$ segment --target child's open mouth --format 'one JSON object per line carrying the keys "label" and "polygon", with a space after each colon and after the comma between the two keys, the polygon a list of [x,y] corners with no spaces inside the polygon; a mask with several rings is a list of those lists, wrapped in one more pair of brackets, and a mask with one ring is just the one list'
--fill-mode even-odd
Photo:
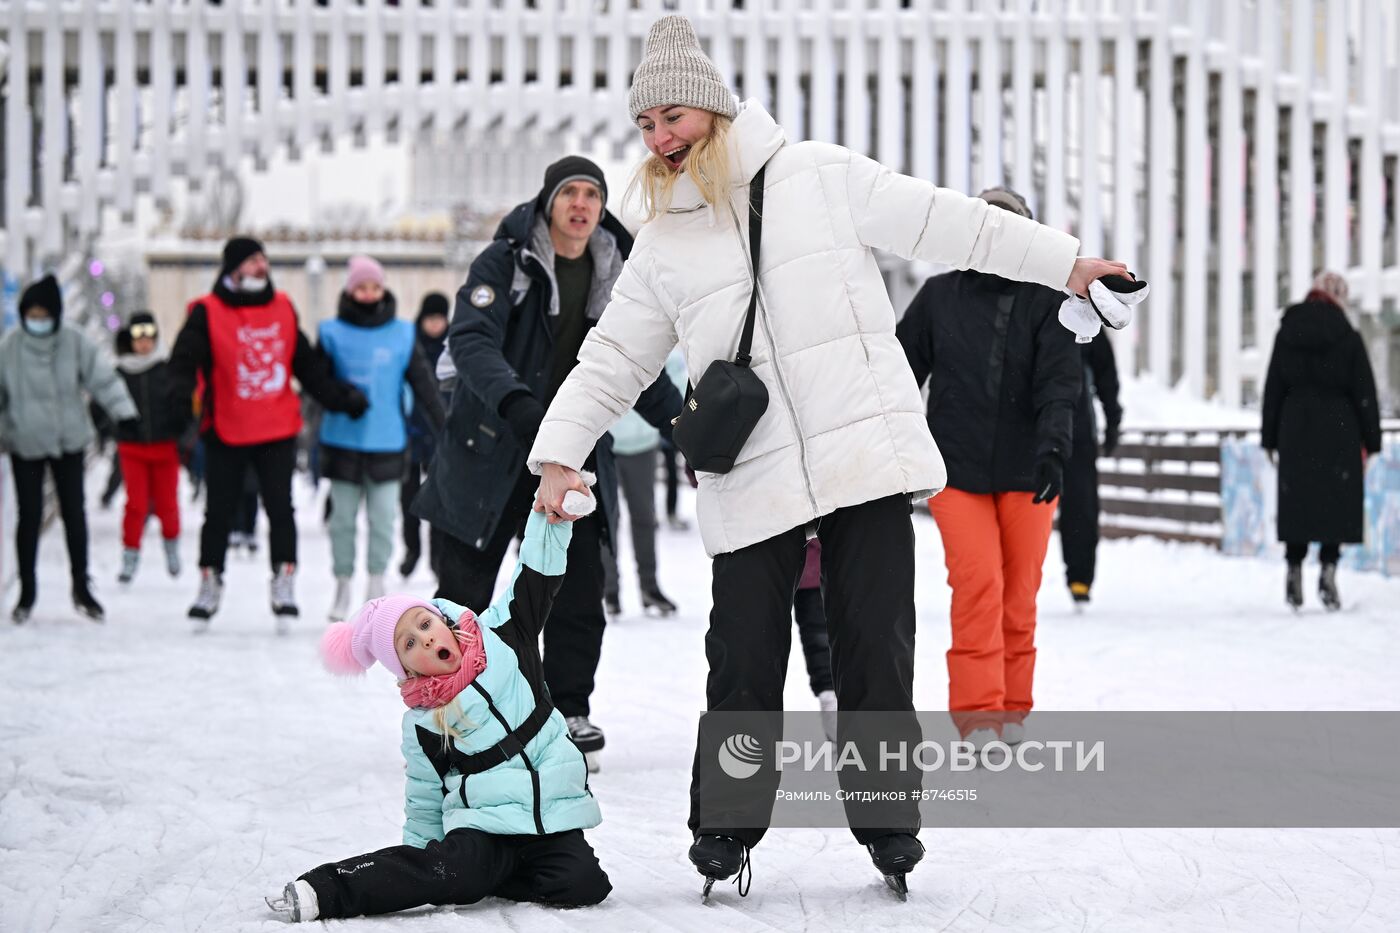
{"label": "child's open mouth", "polygon": [[440,660],[447,661],[451,659],[451,651],[444,647],[438,650],[438,656]]}
{"label": "child's open mouth", "polygon": [[685,145],[672,150],[664,154],[664,158],[674,167],[679,167],[683,162],[691,147],[689,145]]}

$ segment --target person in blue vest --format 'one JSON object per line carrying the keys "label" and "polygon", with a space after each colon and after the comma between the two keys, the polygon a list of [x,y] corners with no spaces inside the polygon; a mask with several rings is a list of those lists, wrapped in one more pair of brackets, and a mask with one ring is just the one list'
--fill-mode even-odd
{"label": "person in blue vest", "polygon": [[[443,598],[429,602],[402,594],[370,600],[350,622],[330,624],[321,640],[322,661],[332,673],[358,676],[377,663],[395,676],[404,705],[401,748],[407,764],[402,844],[316,867],[283,886],[281,895],[265,900],[284,920],[299,922],[385,914],[429,904],[470,905],[490,896],[557,907],[583,907],[601,903],[611,892],[611,883],[583,833],[601,823],[600,808],[589,786],[585,761],[546,688],[539,643],[550,608],[563,582],[574,524],[549,525],[543,512],[532,512],[527,522],[518,563],[504,592],[480,615]],[[591,511],[591,497],[580,497],[583,512]]]}
{"label": "person in blue vest", "polygon": [[357,520],[362,501],[367,506],[369,533],[366,566],[369,577],[365,599],[373,599],[384,594],[384,575],[393,551],[394,526],[408,440],[402,393],[406,381],[411,388],[416,402],[434,431],[442,428],[444,414],[432,369],[416,339],[414,323],[397,319],[395,297],[385,287],[384,269],[369,256],[353,256],[349,261],[345,288],[340,296],[337,317],[319,324],[318,349],[327,357],[336,376],[356,386],[370,401],[364,416],[355,420],[342,413],[326,412],[320,428],[322,474],[331,481],[330,535],[336,588],[329,615],[332,621],[344,619],[350,604],[350,585],[355,565]]}

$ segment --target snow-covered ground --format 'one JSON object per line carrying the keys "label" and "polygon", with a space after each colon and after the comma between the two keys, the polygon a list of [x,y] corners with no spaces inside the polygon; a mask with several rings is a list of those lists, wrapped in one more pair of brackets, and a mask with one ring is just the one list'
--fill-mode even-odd
{"label": "snow-covered ground", "polygon": [[[272,634],[264,558],[231,560],[226,605],[207,635],[193,637],[183,614],[195,588],[193,573],[171,582],[158,565],[154,530],[135,586],[116,586],[119,512],[91,509],[93,569],[110,618],[102,627],[77,620],[68,606],[62,534],[50,531],[42,544],[41,599],[30,624],[0,628],[0,931],[227,930],[279,929],[261,898],[318,863],[397,843],[403,814],[398,695],[382,671],[351,682],[323,674],[314,652],[329,597],[328,542],[308,490],[299,482],[303,618],[285,638]],[[912,877],[909,903],[895,902],[846,830],[773,830],[755,852],[752,893],[742,901],[728,884],[702,907],[698,876],[686,861],[686,801],[696,717],[703,706],[708,570],[696,533],[661,532],[662,583],[683,610],[669,621],[627,614],[609,626],[593,709],[610,742],[594,786],[606,818],[589,836],[614,884],[613,896],[597,909],[563,912],[501,901],[337,923],[335,929],[421,931],[494,927],[515,930],[1170,930],[1390,930],[1400,917],[1400,830],[924,830],[928,856]],[[1057,542],[1052,543],[1041,601],[1037,702],[1044,709],[1400,709],[1400,580],[1342,573],[1347,612],[1328,616],[1312,606],[1297,617],[1283,607],[1281,565],[1223,557],[1204,548],[1138,540],[1104,543],[1093,610],[1076,616],[1064,591]],[[916,693],[923,710],[945,706],[948,593],[936,527],[918,515],[920,623]],[[814,707],[796,649],[787,682],[790,708]],[[195,561],[199,515],[190,509],[183,541],[186,562]],[[428,595],[433,583],[421,570],[405,589]],[[628,588],[623,608],[636,609],[635,588]]]}

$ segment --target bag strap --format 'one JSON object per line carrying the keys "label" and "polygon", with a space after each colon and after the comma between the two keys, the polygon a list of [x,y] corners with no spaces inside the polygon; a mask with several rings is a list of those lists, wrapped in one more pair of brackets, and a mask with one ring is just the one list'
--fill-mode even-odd
{"label": "bag strap", "polygon": [[762,213],[766,164],[757,171],[750,184],[749,199],[749,242],[753,284],[742,334],[735,360],[736,365],[748,367],[751,361],[750,352],[755,325],[762,224]]}

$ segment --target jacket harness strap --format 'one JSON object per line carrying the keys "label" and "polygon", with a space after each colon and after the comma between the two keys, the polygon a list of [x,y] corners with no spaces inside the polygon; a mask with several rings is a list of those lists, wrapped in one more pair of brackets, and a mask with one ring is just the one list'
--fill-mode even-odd
{"label": "jacket harness strap", "polygon": [[[449,752],[452,767],[460,773],[463,778],[489,770],[520,754],[528,743],[538,734],[550,717],[554,708],[547,699],[541,699],[531,713],[519,726],[512,730],[500,741],[487,749],[471,754],[462,753],[453,746]],[[499,716],[489,695],[474,682],[473,685],[483,696],[495,715]]]}

